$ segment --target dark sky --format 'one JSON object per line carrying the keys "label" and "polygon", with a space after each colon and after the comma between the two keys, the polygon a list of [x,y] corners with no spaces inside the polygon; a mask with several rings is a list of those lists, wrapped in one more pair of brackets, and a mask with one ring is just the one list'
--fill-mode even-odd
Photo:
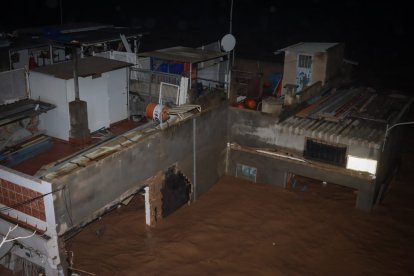
{"label": "dark sky", "polygon": [[[239,55],[264,59],[273,58],[273,51],[288,45],[302,41],[345,42],[346,56],[363,64],[368,63],[373,68],[383,67],[385,71],[398,64],[407,69],[411,63],[407,60],[413,54],[408,54],[410,45],[412,16],[408,7],[408,1],[369,1],[355,0],[341,1],[315,0],[303,1],[234,0],[233,17],[233,33],[237,40],[236,51]],[[64,23],[79,22],[97,22],[125,26],[143,26],[152,34],[143,40],[143,46],[156,44],[163,48],[169,44],[188,46],[197,46],[219,39],[229,31],[230,0],[174,0],[164,1],[158,0],[136,1],[103,1],[89,0],[85,1],[51,0],[25,0],[11,2],[7,5],[2,3],[2,10],[0,30],[8,30],[16,28],[56,24],[60,23],[60,3],[62,3],[62,17]]]}
{"label": "dark sky", "polygon": [[[359,0],[337,1],[319,0],[297,1],[234,0],[233,19],[233,33],[242,39],[247,36],[253,38],[267,36],[266,39],[273,40],[277,44],[291,43],[298,40],[315,41],[323,40],[368,43],[377,44],[378,42],[390,44],[394,41],[401,42],[408,36],[410,14],[405,1],[365,1]],[[62,17],[64,23],[78,22],[99,22],[125,26],[140,25],[145,27],[152,31],[168,31],[174,33],[186,32],[221,36],[228,32],[229,28],[230,0],[173,0],[121,1],[71,0],[25,0],[9,2],[8,7],[2,2],[1,26],[5,29],[54,24],[60,24],[60,2],[62,6]]]}

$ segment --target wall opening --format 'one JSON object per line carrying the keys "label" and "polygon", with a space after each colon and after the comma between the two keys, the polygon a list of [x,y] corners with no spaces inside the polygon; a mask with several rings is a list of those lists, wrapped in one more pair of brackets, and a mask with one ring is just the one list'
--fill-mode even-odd
{"label": "wall opening", "polygon": [[178,209],[190,200],[191,186],[188,180],[181,171],[176,170],[175,166],[168,169],[165,175],[165,180],[163,186],[161,190],[162,198],[162,217],[166,217]]}
{"label": "wall opening", "polygon": [[311,139],[306,139],[306,144],[304,154],[305,158],[330,164],[338,166],[345,167],[346,163],[346,155],[347,147],[344,145],[323,143],[323,142]]}
{"label": "wall opening", "polygon": [[177,210],[185,204],[191,201],[192,197],[193,187],[191,183],[185,175],[174,165],[166,170],[168,171],[160,172],[146,181],[148,188],[146,204],[146,221],[147,225],[155,225],[159,220],[168,216]]}

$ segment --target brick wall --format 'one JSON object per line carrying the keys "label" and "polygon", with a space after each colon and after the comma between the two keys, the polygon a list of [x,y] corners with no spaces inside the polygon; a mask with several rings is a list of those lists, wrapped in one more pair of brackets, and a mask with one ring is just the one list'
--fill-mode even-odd
{"label": "brick wall", "polygon": [[[7,181],[3,179],[0,179],[0,203],[6,206],[11,207],[36,197],[41,196],[41,193],[35,191],[18,185],[14,183]],[[43,221],[46,221],[45,208],[43,198],[39,198],[27,204],[12,208],[14,209]]]}

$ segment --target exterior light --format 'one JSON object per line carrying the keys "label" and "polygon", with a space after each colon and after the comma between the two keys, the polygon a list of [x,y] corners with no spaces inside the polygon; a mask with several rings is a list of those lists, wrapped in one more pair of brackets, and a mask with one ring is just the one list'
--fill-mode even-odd
{"label": "exterior light", "polygon": [[348,169],[367,172],[375,175],[376,173],[377,166],[377,162],[376,160],[363,158],[357,157],[350,155],[348,155],[348,158],[346,168]]}

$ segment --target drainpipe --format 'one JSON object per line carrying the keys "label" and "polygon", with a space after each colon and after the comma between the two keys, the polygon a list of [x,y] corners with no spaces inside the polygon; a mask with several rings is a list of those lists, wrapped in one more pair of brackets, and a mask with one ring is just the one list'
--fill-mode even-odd
{"label": "drainpipe", "polygon": [[49,52],[50,64],[51,64],[55,63],[53,61],[53,48],[52,44],[49,44]]}
{"label": "drainpipe", "polygon": [[192,86],[192,63],[189,63],[190,70],[189,73],[189,88],[191,92]]}
{"label": "drainpipe", "polygon": [[[12,64],[11,52],[9,48],[8,55],[9,53],[9,70],[12,70],[13,67]],[[26,66],[28,70],[28,65],[26,65]]]}
{"label": "drainpipe", "polygon": [[229,158],[230,154],[231,144],[230,142],[227,142],[226,149],[226,153],[225,168],[225,175],[229,175]]}

